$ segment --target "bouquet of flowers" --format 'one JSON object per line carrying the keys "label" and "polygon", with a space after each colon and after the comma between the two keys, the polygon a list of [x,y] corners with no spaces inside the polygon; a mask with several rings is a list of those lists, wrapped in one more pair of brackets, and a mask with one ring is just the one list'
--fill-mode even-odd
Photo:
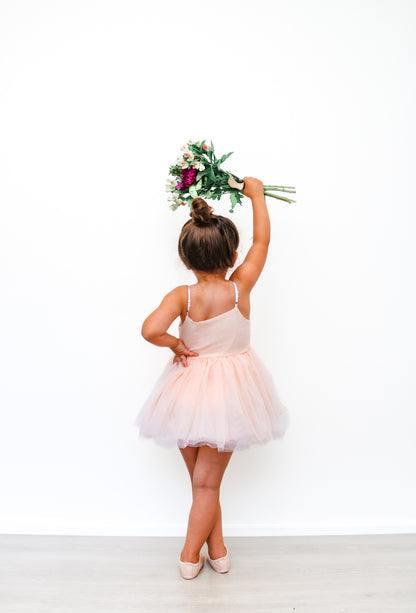
{"label": "bouquet of flowers", "polygon": [[[241,205],[243,196],[244,182],[235,175],[219,167],[233,152],[226,154],[219,158],[215,156],[213,143],[207,146],[206,141],[190,141],[181,148],[181,155],[177,158],[176,163],[169,168],[169,175],[166,186],[166,191],[170,193],[168,200],[171,201],[170,208],[175,211],[179,206],[187,204],[190,208],[193,198],[200,197],[208,199],[219,199],[225,194],[229,194],[232,208],[228,211],[232,213],[237,203]],[[295,187],[264,185],[264,195],[291,203],[295,201],[283,196],[277,195],[271,192],[283,192],[296,193]]]}

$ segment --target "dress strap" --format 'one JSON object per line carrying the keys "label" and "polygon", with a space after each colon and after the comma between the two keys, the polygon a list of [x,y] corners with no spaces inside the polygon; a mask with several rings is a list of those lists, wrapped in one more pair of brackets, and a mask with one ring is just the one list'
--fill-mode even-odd
{"label": "dress strap", "polygon": [[190,302],[190,285],[186,286],[188,287],[188,295],[187,310],[187,314],[186,312],[187,316],[189,314]]}
{"label": "dress strap", "polygon": [[233,281],[234,286],[235,290],[235,306],[237,306],[238,302],[238,289],[235,281]]}

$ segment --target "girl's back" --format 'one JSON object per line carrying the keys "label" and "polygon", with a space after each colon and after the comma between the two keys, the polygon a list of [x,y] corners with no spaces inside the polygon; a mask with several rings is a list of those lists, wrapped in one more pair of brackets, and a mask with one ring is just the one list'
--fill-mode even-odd
{"label": "girl's back", "polygon": [[[250,350],[250,321],[241,313],[239,305],[239,294],[236,282],[225,281],[228,295],[229,285],[233,289],[232,304],[228,296],[225,305],[226,310],[200,320],[201,312],[212,313],[218,310],[213,308],[213,302],[209,309],[204,308],[204,304],[200,303],[199,315],[193,315],[197,310],[194,306],[194,291],[198,286],[187,286],[187,308],[184,319],[179,324],[180,337],[186,346],[191,347],[199,354],[189,361],[208,356],[222,356],[239,354]],[[206,287],[205,293],[210,290]],[[223,286],[220,291],[224,291]]]}
{"label": "girl's back", "polygon": [[189,286],[185,285],[179,287],[182,294],[184,310],[181,314],[181,321],[185,319],[188,296],[188,287],[190,287],[192,304],[191,313],[192,319],[196,321],[205,320],[225,312],[234,306],[236,302],[236,289],[233,282],[237,284],[238,304],[239,310],[246,319],[250,319],[250,293],[234,281],[233,274],[229,280],[221,280],[205,283],[198,283]]}

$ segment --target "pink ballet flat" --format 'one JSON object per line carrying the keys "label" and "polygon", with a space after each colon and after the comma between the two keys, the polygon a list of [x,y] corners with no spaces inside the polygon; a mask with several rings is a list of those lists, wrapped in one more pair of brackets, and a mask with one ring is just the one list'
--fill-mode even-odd
{"label": "pink ballet flat", "polygon": [[215,559],[214,560],[210,558],[208,554],[207,555],[207,559],[212,568],[217,572],[221,573],[225,573],[229,571],[230,567],[230,561],[228,553],[228,549],[226,547],[226,555],[222,557]]}
{"label": "pink ballet flat", "polygon": [[196,577],[199,573],[204,564],[205,560],[204,555],[200,553],[199,561],[195,563],[184,562],[179,559],[179,566],[181,574],[184,579],[192,579]]}

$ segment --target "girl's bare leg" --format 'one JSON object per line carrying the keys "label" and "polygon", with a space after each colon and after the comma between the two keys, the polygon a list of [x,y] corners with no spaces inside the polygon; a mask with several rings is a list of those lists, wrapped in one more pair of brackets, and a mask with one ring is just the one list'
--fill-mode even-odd
{"label": "girl's bare leg", "polygon": [[[197,451],[197,456],[193,471],[192,483],[193,489],[193,501],[189,516],[188,527],[185,543],[181,553],[180,560],[194,563],[198,561],[201,547],[208,538],[218,519],[219,497],[220,484],[226,467],[233,452],[220,452],[216,449],[203,444]],[[219,557],[211,552],[214,557]]]}
{"label": "girl's bare leg", "polygon": [[[220,502],[218,502],[217,514],[215,523],[211,531],[206,540],[208,547],[208,553],[211,558],[214,559],[222,557],[226,554],[226,550],[223,539],[222,520],[222,515]],[[193,477],[193,473],[198,453],[199,447],[191,447],[189,446],[184,448],[179,448],[187,467],[192,483]]]}
{"label": "girl's bare leg", "polygon": [[227,551],[224,543],[222,527],[222,517],[221,506],[219,502],[218,505],[217,514],[215,523],[206,541],[208,546],[208,553],[212,560],[213,559],[225,556]]}

